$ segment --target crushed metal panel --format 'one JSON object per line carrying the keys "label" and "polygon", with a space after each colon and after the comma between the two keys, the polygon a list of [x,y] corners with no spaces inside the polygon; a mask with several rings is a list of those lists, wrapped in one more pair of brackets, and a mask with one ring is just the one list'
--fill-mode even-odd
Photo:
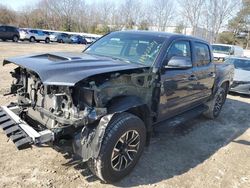
{"label": "crushed metal panel", "polygon": [[82,132],[77,134],[75,137],[73,145],[73,150],[74,148],[75,153],[82,157],[82,160],[85,162],[89,160],[91,158],[96,158],[99,154],[101,147],[102,142],[104,134],[108,124],[112,118],[114,114],[110,114],[110,115],[103,116],[100,120],[99,125],[93,128],[91,126],[87,127],[85,126],[82,130]]}

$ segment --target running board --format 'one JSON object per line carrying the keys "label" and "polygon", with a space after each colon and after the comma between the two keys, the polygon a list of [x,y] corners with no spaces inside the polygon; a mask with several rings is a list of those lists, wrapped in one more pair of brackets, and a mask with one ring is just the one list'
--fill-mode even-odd
{"label": "running board", "polygon": [[[201,105],[197,107],[191,110],[190,110],[178,115],[164,121],[163,120],[165,126],[166,125],[171,126],[175,126],[185,122],[188,120],[193,119],[205,112],[207,109],[208,111],[208,107],[204,105]],[[163,126],[164,125],[159,125],[159,126]]]}
{"label": "running board", "polygon": [[39,145],[54,140],[54,134],[53,132],[49,130],[45,130],[40,132],[38,132],[35,130],[24,121],[16,114],[19,110],[20,109],[16,106],[12,107],[9,108],[5,106],[1,106],[0,109],[0,126],[8,137],[11,139],[19,150],[30,148],[32,144]]}

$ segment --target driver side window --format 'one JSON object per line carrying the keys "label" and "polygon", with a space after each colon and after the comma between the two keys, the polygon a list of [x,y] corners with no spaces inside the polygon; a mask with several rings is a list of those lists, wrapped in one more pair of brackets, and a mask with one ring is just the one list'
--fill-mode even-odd
{"label": "driver side window", "polygon": [[178,42],[174,42],[171,46],[168,52],[168,59],[170,59],[174,56],[182,57],[186,57],[190,58],[191,61],[191,54],[190,52],[191,50],[189,41],[176,41]]}
{"label": "driver side window", "polygon": [[168,51],[167,60],[173,59],[173,57],[178,59],[182,59],[186,61],[186,63],[192,65],[191,56],[191,46],[189,41],[184,41],[185,40],[181,41],[177,41],[172,44]]}

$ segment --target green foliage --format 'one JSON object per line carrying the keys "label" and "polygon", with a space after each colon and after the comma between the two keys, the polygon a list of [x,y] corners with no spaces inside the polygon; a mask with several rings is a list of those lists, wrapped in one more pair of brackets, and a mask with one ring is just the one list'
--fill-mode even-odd
{"label": "green foliage", "polygon": [[246,38],[242,37],[244,38],[236,37],[235,34],[232,32],[222,32],[224,33],[220,33],[218,37],[218,42],[221,43],[225,44],[238,45],[244,47],[242,48],[247,48],[248,46],[247,42],[248,42],[247,38],[245,37]]}
{"label": "green foliage", "polygon": [[249,33],[250,31],[250,0],[242,0],[242,7],[241,9],[234,18],[229,21],[228,26],[233,32],[233,43],[237,43],[243,46],[244,47],[248,47],[249,39],[249,37],[248,36],[241,38],[240,38],[237,36],[241,33]]}
{"label": "green foliage", "polygon": [[218,39],[219,43],[228,44],[235,44],[236,41],[235,40],[234,33],[230,32],[222,32],[224,33],[220,33],[218,37]]}
{"label": "green foliage", "polygon": [[96,34],[100,34],[103,35],[110,32],[111,31],[109,27],[106,25],[100,25],[102,26],[97,26],[94,31]]}

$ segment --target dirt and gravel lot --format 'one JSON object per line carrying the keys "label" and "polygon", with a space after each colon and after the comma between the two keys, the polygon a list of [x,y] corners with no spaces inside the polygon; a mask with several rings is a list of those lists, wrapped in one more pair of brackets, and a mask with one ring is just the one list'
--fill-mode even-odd
{"label": "dirt and gravel lot", "polygon": [[[113,185],[102,184],[99,180],[91,175],[85,164],[73,159],[70,154],[59,152],[49,147],[36,148],[21,151],[17,151],[13,143],[0,131],[0,187],[24,187],[26,188],[43,187],[111,187],[115,186],[122,187],[169,187],[186,188],[195,187],[199,188],[203,187],[214,188],[218,187],[229,188],[250,188],[250,97],[234,95],[229,95],[220,117],[214,121],[208,120],[202,117],[185,123],[176,127],[166,126],[162,123],[157,129],[157,133],[154,137],[149,147],[145,149],[144,153],[139,163],[131,174],[120,182]],[[0,42],[0,63],[5,58],[9,57],[34,53],[58,51],[67,51],[82,52],[83,46],[81,45],[25,43]],[[0,105],[3,105],[15,99],[13,96],[3,97],[3,93],[7,91],[11,81],[9,73],[15,66],[10,65],[0,68]]]}

